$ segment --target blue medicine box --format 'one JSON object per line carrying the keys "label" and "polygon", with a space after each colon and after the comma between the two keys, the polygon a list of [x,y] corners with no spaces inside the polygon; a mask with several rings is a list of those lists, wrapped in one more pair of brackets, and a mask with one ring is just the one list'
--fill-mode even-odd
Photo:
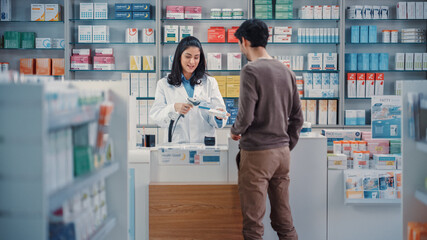
{"label": "blue medicine box", "polygon": [[235,107],[235,103],[234,99],[224,99],[225,104],[227,108],[231,108]]}
{"label": "blue medicine box", "polygon": [[379,56],[379,70],[388,70],[389,60],[389,54],[387,53],[380,53]]}
{"label": "blue medicine box", "polygon": [[132,5],[129,3],[116,3],[115,6],[115,11],[118,12],[131,12],[132,10]]}
{"label": "blue medicine box", "polygon": [[132,19],[132,12],[115,12],[115,19]]}
{"label": "blue medicine box", "polygon": [[377,41],[377,26],[375,25],[370,25],[369,28],[369,43],[376,43]]}
{"label": "blue medicine box", "polygon": [[351,26],[351,43],[359,43],[360,36],[359,38],[360,29],[359,26]]}
{"label": "blue medicine box", "polygon": [[358,61],[357,57],[357,53],[349,53],[345,54],[345,66],[346,70],[353,71],[357,71],[357,65],[358,65],[357,61]]}
{"label": "blue medicine box", "polygon": [[145,20],[150,19],[150,12],[133,12],[132,16],[133,14],[133,17],[131,18],[138,20]]}
{"label": "blue medicine box", "polygon": [[370,56],[370,70],[379,70],[379,53],[371,53]]}
{"label": "blue medicine box", "polygon": [[132,4],[132,11],[137,12],[149,12],[150,10],[150,4],[146,3],[134,3],[136,4]]}
{"label": "blue medicine box", "polygon": [[369,59],[369,53],[359,53],[358,56],[358,60],[357,67],[359,71],[368,71],[370,66]]}
{"label": "blue medicine box", "polygon": [[368,39],[369,27],[367,26],[360,26],[360,43],[368,43]]}

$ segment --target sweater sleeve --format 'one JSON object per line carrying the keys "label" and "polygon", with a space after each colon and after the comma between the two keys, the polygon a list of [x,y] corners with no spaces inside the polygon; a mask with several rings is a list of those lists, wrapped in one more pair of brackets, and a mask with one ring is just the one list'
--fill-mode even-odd
{"label": "sweater sleeve", "polygon": [[256,104],[258,100],[258,94],[256,90],[255,82],[256,78],[248,65],[241,71],[241,77],[240,92],[238,114],[236,120],[231,129],[231,133],[237,135],[245,133],[248,128],[252,123],[254,119],[254,115]]}
{"label": "sweater sleeve", "polygon": [[293,96],[292,107],[290,112],[288,124],[288,128],[287,132],[290,138],[289,145],[290,150],[292,150],[296,145],[299,139],[299,137],[300,131],[304,121],[302,112],[300,98],[297,89],[296,82],[296,78],[294,74],[292,74],[292,90]]}

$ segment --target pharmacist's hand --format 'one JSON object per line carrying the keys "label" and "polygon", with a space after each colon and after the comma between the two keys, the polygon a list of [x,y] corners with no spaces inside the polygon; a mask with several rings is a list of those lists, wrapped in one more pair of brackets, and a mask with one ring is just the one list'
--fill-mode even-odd
{"label": "pharmacist's hand", "polygon": [[[222,108],[216,108],[216,110],[222,111],[223,112],[227,112]],[[227,119],[225,118],[219,117],[215,117],[220,120]],[[227,114],[226,114],[228,118],[230,115],[228,112]]]}
{"label": "pharmacist's hand", "polygon": [[229,134],[231,134],[231,138],[235,141],[236,141],[240,140],[241,136],[242,135],[236,135],[232,133]]}
{"label": "pharmacist's hand", "polygon": [[184,103],[175,103],[174,105],[175,111],[179,113],[180,114],[186,115],[193,107],[192,105]]}

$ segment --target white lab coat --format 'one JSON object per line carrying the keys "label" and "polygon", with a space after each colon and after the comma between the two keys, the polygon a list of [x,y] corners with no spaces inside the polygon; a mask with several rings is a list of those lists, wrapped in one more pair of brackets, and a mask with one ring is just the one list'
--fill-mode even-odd
{"label": "white lab coat", "polygon": [[[225,126],[227,121],[225,118],[222,123],[219,127],[213,116],[209,115],[207,110],[200,109],[197,107],[193,107],[185,116],[184,118],[181,117],[178,121],[172,138],[172,142],[177,143],[204,143],[204,136],[215,137],[215,128],[221,128]],[[149,114],[150,118],[158,125],[164,128],[168,128],[171,120],[170,113],[176,113],[174,106],[175,103],[187,103],[188,95],[182,83],[179,87],[172,86],[167,82],[167,78],[163,78],[158,81],[156,91],[154,103]],[[214,108],[220,107],[221,108],[226,109],[224,102],[219,90],[217,82],[214,78],[206,75],[202,79],[201,84],[195,85],[193,98],[195,98],[200,101],[207,103],[209,107]]]}

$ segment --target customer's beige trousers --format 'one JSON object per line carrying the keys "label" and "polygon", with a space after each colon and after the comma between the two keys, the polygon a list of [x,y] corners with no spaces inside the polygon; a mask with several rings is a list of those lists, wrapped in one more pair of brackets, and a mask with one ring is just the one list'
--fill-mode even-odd
{"label": "customer's beige trousers", "polygon": [[297,232],[294,227],[289,202],[289,194],[288,189],[290,181],[289,175],[290,165],[290,151],[288,146],[279,148],[257,151],[249,151],[241,150],[240,156],[239,177],[239,190],[243,219],[243,235],[246,240],[258,240],[262,239],[264,229],[262,221],[266,210],[266,203],[267,191],[270,200],[271,208],[271,213],[270,215],[272,228],[277,232],[280,240],[298,240]]}

